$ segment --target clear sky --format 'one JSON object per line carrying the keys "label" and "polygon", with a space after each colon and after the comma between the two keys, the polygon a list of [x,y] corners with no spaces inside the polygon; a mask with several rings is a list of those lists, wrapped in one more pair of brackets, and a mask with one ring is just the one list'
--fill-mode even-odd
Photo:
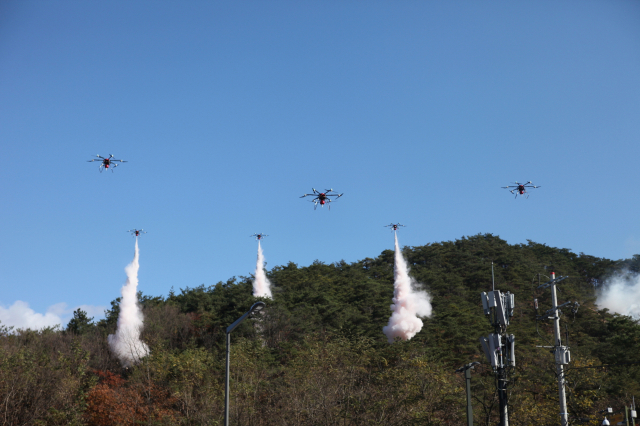
{"label": "clear sky", "polygon": [[[208,285],[254,272],[257,243],[248,236],[258,232],[269,234],[262,244],[269,268],[292,261],[303,267],[313,262],[357,261],[393,247],[393,234],[383,226],[395,221],[408,225],[398,233],[401,245],[415,246],[489,232],[515,244],[530,240],[614,260],[640,253],[640,2],[636,1],[220,1],[62,1],[0,0],[0,320],[10,326],[68,321],[71,311],[80,305],[97,317],[119,294],[135,241],[125,230],[142,227],[148,232],[140,241],[140,291],[155,296],[189,286]],[[345,194],[328,212],[298,197],[312,188],[332,188]],[[86,162],[97,154],[129,160],[112,172],[98,173],[98,164]],[[540,185],[526,200],[500,188],[516,180]]]}

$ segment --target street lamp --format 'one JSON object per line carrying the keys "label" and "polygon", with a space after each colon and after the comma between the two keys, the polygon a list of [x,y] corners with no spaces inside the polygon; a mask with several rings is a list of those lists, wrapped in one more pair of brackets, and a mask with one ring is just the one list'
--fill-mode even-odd
{"label": "street lamp", "polygon": [[243,321],[252,313],[260,311],[266,307],[264,302],[259,301],[253,304],[250,309],[233,323],[226,328],[226,367],[225,390],[225,403],[224,426],[229,426],[229,376],[230,354],[230,333]]}

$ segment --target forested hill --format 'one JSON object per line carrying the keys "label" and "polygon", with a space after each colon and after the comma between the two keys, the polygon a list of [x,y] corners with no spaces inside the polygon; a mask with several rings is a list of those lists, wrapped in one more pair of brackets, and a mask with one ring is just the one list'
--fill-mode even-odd
{"label": "forested hill", "polygon": [[[491,263],[495,269],[495,289],[515,293],[516,308],[508,331],[516,336],[516,365],[509,384],[512,425],[558,424],[557,388],[552,353],[536,346],[550,345],[552,332],[549,322],[536,322],[532,299],[537,298],[542,312],[550,308],[550,291],[536,291],[539,273],[543,283],[552,272],[570,276],[558,286],[558,302],[577,301],[581,307],[575,314],[568,309],[561,318],[571,349],[572,360],[567,375],[571,417],[596,426],[603,419],[595,413],[608,405],[619,408],[640,392],[640,325],[630,318],[601,310],[593,303],[605,277],[621,268],[640,271],[640,256],[618,262],[534,243],[510,245],[498,237],[488,234],[403,249],[413,276],[431,296],[434,315],[424,319],[424,327],[411,341],[388,344],[381,328],[388,323],[393,287],[393,251],[352,263],[325,264],[318,261],[304,268],[292,263],[268,270],[274,300],[264,299],[268,307],[253,320],[244,322],[232,335],[232,423],[247,425],[348,425],[463,424],[465,413],[464,381],[453,370],[473,360],[483,363],[472,373],[476,424],[494,424],[498,415],[494,378],[477,341],[493,331],[481,307],[480,293],[492,289]],[[139,365],[123,371],[106,346],[106,336],[114,332],[119,308],[115,299],[104,320],[94,323],[79,310],[65,330],[3,332],[1,349],[1,398],[15,401],[0,408],[0,418],[16,419],[13,424],[132,424],[219,424],[223,413],[224,329],[254,304],[251,276],[192,288],[178,282],[167,298],[140,295],[145,314],[144,340],[152,351]],[[40,386],[48,391],[33,394]],[[586,368],[608,364],[607,368]]]}

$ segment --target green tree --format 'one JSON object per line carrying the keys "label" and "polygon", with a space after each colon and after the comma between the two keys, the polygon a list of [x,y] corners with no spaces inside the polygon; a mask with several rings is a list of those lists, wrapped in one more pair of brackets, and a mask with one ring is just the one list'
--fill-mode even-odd
{"label": "green tree", "polygon": [[93,317],[89,318],[87,312],[79,308],[73,313],[73,318],[69,322],[65,330],[76,335],[81,335],[86,333],[91,330],[94,326]]}

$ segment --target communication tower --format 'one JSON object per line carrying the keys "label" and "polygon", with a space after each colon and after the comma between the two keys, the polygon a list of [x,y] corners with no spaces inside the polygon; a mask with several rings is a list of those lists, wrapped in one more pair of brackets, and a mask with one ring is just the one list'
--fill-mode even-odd
{"label": "communication tower", "polygon": [[[494,329],[494,333],[479,338],[483,350],[497,377],[497,389],[499,398],[500,426],[509,426],[508,411],[507,386],[509,369],[515,367],[515,352],[514,348],[515,338],[513,334],[507,334],[507,328],[514,313],[515,303],[514,295],[509,292],[503,293],[499,290],[495,290],[495,283],[493,291],[481,293],[484,314],[488,316],[490,322]],[[493,263],[492,265],[492,282],[493,280]]]}

